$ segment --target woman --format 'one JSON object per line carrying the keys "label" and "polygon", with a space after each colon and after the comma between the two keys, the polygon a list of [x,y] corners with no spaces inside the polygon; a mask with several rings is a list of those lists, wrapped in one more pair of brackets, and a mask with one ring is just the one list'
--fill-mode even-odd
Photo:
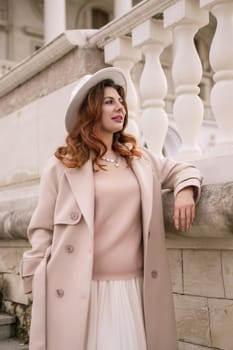
{"label": "woman", "polygon": [[32,217],[28,230],[28,237],[33,249],[24,253],[22,264],[22,275],[26,293],[33,291],[33,305],[30,338],[30,350],[176,350],[177,346],[174,316],[164,237],[163,216],[161,200],[161,187],[174,190],[174,222],[177,229],[186,230],[193,223],[195,212],[194,192],[198,193],[200,186],[200,176],[198,170],[191,165],[158,158],[146,149],[137,149],[135,138],[124,132],[128,119],[125,97],[126,83],[122,70],[115,68],[105,68],[90,76],[84,77],[75,87],[66,114],[66,126],[68,133],[65,147],[59,147],[44,172],[41,181],[38,205]]}

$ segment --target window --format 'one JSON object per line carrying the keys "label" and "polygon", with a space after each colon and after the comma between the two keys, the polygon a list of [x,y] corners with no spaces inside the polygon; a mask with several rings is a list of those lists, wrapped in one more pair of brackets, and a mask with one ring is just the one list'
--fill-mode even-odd
{"label": "window", "polygon": [[0,0],[0,21],[4,21],[3,22],[7,21],[7,1],[5,0]]}
{"label": "window", "polygon": [[96,8],[92,8],[91,12],[92,22],[92,28],[94,29],[98,29],[105,25],[106,24],[110,21],[109,14],[103,10]]}
{"label": "window", "polygon": [[112,20],[113,14],[113,10],[111,5],[108,1],[104,0],[93,0],[84,5],[84,6],[79,7],[75,23],[76,21],[75,28],[80,29],[98,29],[105,25]]}

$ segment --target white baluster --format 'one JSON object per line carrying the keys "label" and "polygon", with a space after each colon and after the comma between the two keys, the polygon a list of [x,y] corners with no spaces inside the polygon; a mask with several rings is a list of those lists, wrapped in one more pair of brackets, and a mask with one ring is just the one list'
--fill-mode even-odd
{"label": "white baluster", "polygon": [[194,36],[198,29],[208,23],[208,11],[199,8],[198,0],[181,0],[176,3],[164,11],[164,19],[165,27],[173,30],[174,58],[172,68],[172,74],[175,87],[176,98],[173,111],[174,117],[177,127],[182,139],[182,145],[176,158],[189,159],[193,159],[198,158],[201,154],[201,150],[197,142],[198,132],[201,126],[204,112],[203,103],[199,96],[199,89],[198,84],[200,83],[202,75],[202,67],[201,62],[194,44]]}
{"label": "white baluster", "polygon": [[217,25],[215,34],[211,45],[210,54],[210,63],[215,73],[214,78],[215,84],[212,89],[211,94],[211,105],[213,112],[221,133],[214,153],[219,155],[224,154],[233,154],[233,119],[232,115],[233,111],[233,19],[233,4],[232,0],[227,1],[227,0],[218,1],[210,0],[200,1],[201,6],[209,8],[217,20]]}
{"label": "white baluster", "polygon": [[59,0],[55,1],[51,0],[45,0],[44,3],[44,22],[45,42],[46,44],[51,41],[57,36],[66,30],[66,1],[64,0]]}
{"label": "white baluster", "polygon": [[105,58],[105,62],[111,64],[116,67],[122,68],[126,76],[127,84],[127,101],[129,118],[128,125],[126,131],[132,134],[140,141],[140,132],[138,124],[139,114],[139,102],[138,95],[131,77],[131,70],[135,63],[141,60],[141,54],[139,50],[132,47],[131,43],[131,39],[127,37],[122,37],[116,39],[105,45],[104,50]]}
{"label": "white baluster", "polygon": [[127,12],[132,8],[132,0],[114,0],[114,18],[115,18],[119,17],[123,15]]}
{"label": "white baluster", "polygon": [[145,57],[145,63],[140,82],[140,94],[142,101],[143,112],[142,114],[141,125],[143,133],[143,136],[149,148],[162,157],[162,150],[168,127],[168,120],[167,115],[164,109],[165,104],[164,101],[167,91],[167,80],[160,61],[160,56],[163,50],[171,41],[171,33],[163,28],[162,22],[150,19],[133,29],[132,34],[133,42],[133,46],[140,46]]}

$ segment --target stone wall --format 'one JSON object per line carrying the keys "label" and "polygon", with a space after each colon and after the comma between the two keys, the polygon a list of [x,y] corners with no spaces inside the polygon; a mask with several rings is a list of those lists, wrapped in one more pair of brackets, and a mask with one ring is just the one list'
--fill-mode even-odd
{"label": "stone wall", "polygon": [[88,72],[90,74],[94,72],[98,69],[104,67],[103,60],[103,51],[92,47],[80,48],[75,47],[71,51],[32,78],[27,81],[22,85],[13,90],[8,94],[0,98],[0,117],[5,116],[29,104],[33,101],[37,100],[75,81]]}
{"label": "stone wall", "polygon": [[30,324],[31,308],[31,301],[23,292],[21,280],[19,273],[20,262],[22,255],[25,250],[29,249],[29,245],[27,240],[4,240],[0,239],[0,254],[1,258],[0,263],[0,292],[2,297],[0,307],[0,312],[5,312],[11,315],[15,315],[17,320],[16,327],[16,335],[22,343],[28,343],[29,338],[29,334],[28,332]]}
{"label": "stone wall", "polygon": [[174,295],[178,335],[180,342],[180,350],[199,350],[210,349],[233,350],[232,320],[233,316],[233,205],[232,197],[233,182],[223,184],[204,185],[202,197],[197,207],[197,212],[195,224],[187,233],[175,232],[172,225],[172,194],[164,194],[164,210],[167,232],[167,243]]}
{"label": "stone wall", "polygon": [[233,271],[232,267],[233,259],[233,251],[226,248],[224,250],[216,249],[208,249],[192,248],[190,243],[190,248],[180,249],[173,249],[169,248],[169,255],[172,274],[178,336],[181,341],[192,345],[187,345],[182,344],[181,349],[203,349],[207,348],[228,350],[232,349],[232,342],[233,338],[232,331],[233,304],[232,289],[232,283]]}

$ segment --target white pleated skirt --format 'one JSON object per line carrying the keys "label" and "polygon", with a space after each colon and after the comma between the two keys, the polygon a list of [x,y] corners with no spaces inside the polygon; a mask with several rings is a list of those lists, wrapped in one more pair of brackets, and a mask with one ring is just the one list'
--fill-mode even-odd
{"label": "white pleated skirt", "polygon": [[93,280],[92,283],[87,332],[86,345],[86,350],[146,350],[146,344],[142,300],[142,276],[129,280],[99,281]]}

